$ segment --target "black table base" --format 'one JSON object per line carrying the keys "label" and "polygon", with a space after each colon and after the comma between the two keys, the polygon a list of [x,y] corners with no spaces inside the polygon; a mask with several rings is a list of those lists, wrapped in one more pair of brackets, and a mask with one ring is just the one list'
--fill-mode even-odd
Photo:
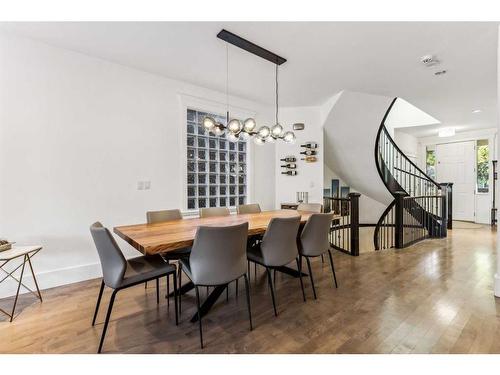
{"label": "black table base", "polygon": [[[206,315],[217,301],[218,299],[228,286],[228,283],[223,285],[215,286],[211,293],[209,294],[207,298],[200,307],[200,313],[202,317]],[[293,277],[298,278],[299,274],[298,270],[284,266],[279,267],[271,268],[279,272],[284,273]],[[182,295],[194,289],[194,284],[190,281],[179,288],[179,294]],[[190,321],[194,322],[198,321],[198,313],[195,313],[192,317]],[[175,292],[171,292],[169,296],[173,297]],[[302,272],[302,276],[308,276],[308,274]]]}

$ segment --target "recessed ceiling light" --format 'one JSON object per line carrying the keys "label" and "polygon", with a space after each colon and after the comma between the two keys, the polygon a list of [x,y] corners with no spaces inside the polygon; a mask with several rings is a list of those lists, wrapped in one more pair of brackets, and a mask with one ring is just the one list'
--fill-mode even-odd
{"label": "recessed ceiling light", "polygon": [[449,128],[442,128],[438,130],[438,136],[441,137],[450,137],[455,135],[455,128],[451,127],[447,127]]}
{"label": "recessed ceiling light", "polygon": [[476,109],[471,112],[473,113],[480,113],[483,111],[479,109]]}

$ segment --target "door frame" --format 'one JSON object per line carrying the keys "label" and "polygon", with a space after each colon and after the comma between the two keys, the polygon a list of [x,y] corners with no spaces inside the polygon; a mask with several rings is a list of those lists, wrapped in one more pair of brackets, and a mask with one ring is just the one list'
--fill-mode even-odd
{"label": "door frame", "polygon": [[[457,133],[456,136],[444,138],[436,136],[418,138],[419,145],[418,166],[425,169],[426,165],[426,150],[428,146],[436,146],[439,144],[455,143],[469,141],[475,141],[477,147],[477,141],[480,140],[487,139],[490,148],[489,157],[489,164],[493,160],[498,160],[498,147],[496,143],[498,131],[495,127],[489,129],[485,129],[461,133]],[[477,197],[488,196],[488,201],[489,203],[488,210],[491,210],[492,204],[492,189],[490,188],[488,193],[478,193],[476,184],[475,191],[475,200],[474,205],[476,214],[475,215],[475,222],[477,222]],[[491,187],[493,183],[493,174],[489,172],[489,186]],[[477,163],[477,154],[475,154],[476,165]],[[477,171],[475,171],[476,180],[477,182]],[[497,199],[500,195],[498,192]]]}

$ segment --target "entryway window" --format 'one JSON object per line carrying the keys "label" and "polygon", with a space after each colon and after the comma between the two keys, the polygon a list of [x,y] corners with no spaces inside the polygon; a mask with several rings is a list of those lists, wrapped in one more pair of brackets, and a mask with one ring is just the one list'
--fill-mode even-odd
{"label": "entryway window", "polygon": [[478,140],[476,147],[476,154],[477,188],[478,193],[489,193],[489,147],[488,140]]}
{"label": "entryway window", "polygon": [[435,148],[426,147],[426,174],[433,179],[437,178],[436,177],[436,157]]}
{"label": "entryway window", "polygon": [[202,124],[205,116],[210,116],[218,122],[225,124],[226,120],[225,116],[196,110],[188,109],[187,114],[187,209],[192,210],[209,207],[233,207],[246,203],[247,187],[247,145],[246,141],[230,142],[224,135],[219,136],[206,132]]}

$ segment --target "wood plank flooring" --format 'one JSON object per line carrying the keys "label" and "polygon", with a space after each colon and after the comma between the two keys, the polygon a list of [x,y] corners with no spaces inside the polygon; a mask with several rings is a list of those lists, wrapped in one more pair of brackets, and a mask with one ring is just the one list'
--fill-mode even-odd
{"label": "wood plank flooring", "polygon": [[[229,302],[222,298],[203,320],[205,349],[199,349],[198,325],[188,322],[195,309],[194,291],[183,297],[183,310],[179,327],[174,324],[173,300],[169,310],[164,299],[157,306],[153,284],[146,291],[142,285],[119,292],[104,346],[104,352],[113,353],[395,353],[500,353],[500,300],[495,299],[492,291],[495,268],[496,232],[486,226],[476,229],[455,229],[447,239],[426,241],[406,249],[363,253],[357,258],[336,252],[334,256],[339,287],[335,290],[328,262],[322,264],[319,258],[312,262],[319,300],[313,300],[309,280],[305,278],[307,302],[302,302],[299,280],[280,274],[277,279],[278,318],[274,317],[264,272],[260,271],[256,282],[252,276],[252,307],[255,329],[249,332],[243,285],[241,281],[239,296],[235,296],[233,283]],[[109,291],[105,294],[97,326],[90,326],[100,281],[94,280],[43,291],[44,303],[38,303],[28,294],[20,298],[18,315],[12,324],[0,316],[0,353],[95,353],[101,332]],[[0,301],[1,308],[11,306],[9,299]]]}

